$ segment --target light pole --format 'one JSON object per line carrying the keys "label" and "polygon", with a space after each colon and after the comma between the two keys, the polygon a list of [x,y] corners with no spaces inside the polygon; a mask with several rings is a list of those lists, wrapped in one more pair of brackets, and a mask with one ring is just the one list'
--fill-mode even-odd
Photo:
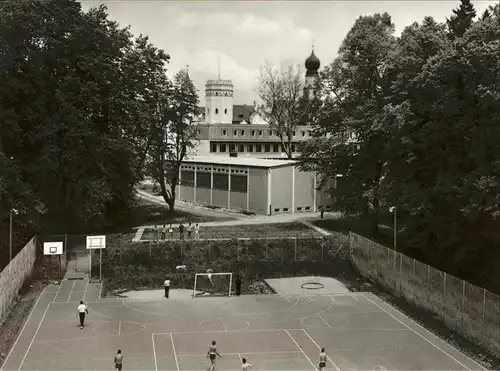
{"label": "light pole", "polygon": [[396,206],[389,207],[389,211],[393,214],[393,241],[394,259],[394,268],[396,268],[397,250],[397,210]]}
{"label": "light pole", "polygon": [[12,208],[10,210],[10,214],[9,233],[9,263],[11,262],[12,258],[12,232],[13,218],[13,214],[17,215],[19,210]]}

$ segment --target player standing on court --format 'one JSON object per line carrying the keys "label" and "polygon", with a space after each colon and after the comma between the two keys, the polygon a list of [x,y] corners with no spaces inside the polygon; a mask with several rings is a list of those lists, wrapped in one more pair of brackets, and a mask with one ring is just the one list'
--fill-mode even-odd
{"label": "player standing on court", "polygon": [[122,370],[123,362],[123,355],[121,350],[119,349],[117,352],[117,353],[114,358],[114,362],[116,371],[120,371]]}
{"label": "player standing on court", "polygon": [[77,316],[79,316],[80,323],[80,327],[82,330],[84,326],[85,316],[85,315],[89,313],[87,308],[83,301],[80,301],[80,304],[77,309]]}
{"label": "player standing on court", "polygon": [[325,352],[325,348],[321,348],[321,351],[319,355],[319,371],[323,371],[325,369],[326,365],[326,361],[327,357]]}
{"label": "player standing on court", "polygon": [[221,355],[217,352],[216,345],[216,341],[214,340],[210,346],[209,344],[209,349],[207,354],[207,358],[209,358],[211,362],[211,367],[210,365],[209,371],[214,371],[215,369],[216,357],[217,355],[220,359],[221,357]]}
{"label": "player standing on court", "polygon": [[169,298],[169,293],[171,282],[169,278],[167,277],[165,281],[164,280],[165,297],[165,298]]}
{"label": "player standing on court", "polygon": [[242,358],[242,371],[248,371],[252,369],[252,365],[248,363],[247,362],[246,358]]}

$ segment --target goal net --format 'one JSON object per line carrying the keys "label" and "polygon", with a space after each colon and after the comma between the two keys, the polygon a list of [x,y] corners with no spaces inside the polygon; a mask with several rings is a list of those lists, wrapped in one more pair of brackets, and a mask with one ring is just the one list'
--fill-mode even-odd
{"label": "goal net", "polygon": [[198,273],[195,277],[194,287],[193,292],[193,297],[214,296],[231,296],[232,273]]}

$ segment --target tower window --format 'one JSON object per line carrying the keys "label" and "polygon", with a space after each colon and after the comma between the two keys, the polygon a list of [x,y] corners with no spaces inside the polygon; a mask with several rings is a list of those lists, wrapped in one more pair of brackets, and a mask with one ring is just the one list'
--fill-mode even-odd
{"label": "tower window", "polygon": [[217,115],[218,113],[218,109],[216,107],[215,112]]}
{"label": "tower window", "polygon": [[241,135],[244,136],[245,135],[245,131],[243,130],[241,130]]}
{"label": "tower window", "polygon": [[270,132],[270,136],[273,136],[274,135],[274,131],[272,129]]}
{"label": "tower window", "polygon": [[306,132],[305,131],[301,131],[302,136],[305,136],[306,134]]}
{"label": "tower window", "polygon": [[245,145],[241,144],[239,146],[239,152],[242,152],[243,154],[244,150],[244,146]]}
{"label": "tower window", "polygon": [[292,134],[294,136],[296,136],[296,131],[293,131]]}
{"label": "tower window", "polygon": [[234,130],[233,134],[235,135],[233,136],[237,136],[237,130]]}
{"label": "tower window", "polygon": [[226,144],[220,144],[220,152],[226,152]]}
{"label": "tower window", "polygon": [[271,152],[270,148],[270,144],[265,144],[265,152],[267,153]]}
{"label": "tower window", "polygon": [[255,130],[252,130],[251,133],[252,136],[255,136]]}
{"label": "tower window", "polygon": [[222,130],[222,135],[225,136],[227,135],[227,130],[225,129]]}
{"label": "tower window", "polygon": [[227,114],[227,109],[226,110],[225,108],[224,113]]}
{"label": "tower window", "polygon": [[259,130],[259,136],[262,136],[263,133],[262,130]]}

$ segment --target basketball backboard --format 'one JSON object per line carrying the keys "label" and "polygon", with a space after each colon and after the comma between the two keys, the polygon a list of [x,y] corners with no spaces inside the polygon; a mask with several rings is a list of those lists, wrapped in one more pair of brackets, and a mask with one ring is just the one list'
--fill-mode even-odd
{"label": "basketball backboard", "polygon": [[44,255],[62,255],[63,253],[63,242],[44,242]]}
{"label": "basketball backboard", "polygon": [[102,236],[87,236],[87,240],[86,247],[88,249],[104,249],[106,244],[106,236],[104,235]]}

